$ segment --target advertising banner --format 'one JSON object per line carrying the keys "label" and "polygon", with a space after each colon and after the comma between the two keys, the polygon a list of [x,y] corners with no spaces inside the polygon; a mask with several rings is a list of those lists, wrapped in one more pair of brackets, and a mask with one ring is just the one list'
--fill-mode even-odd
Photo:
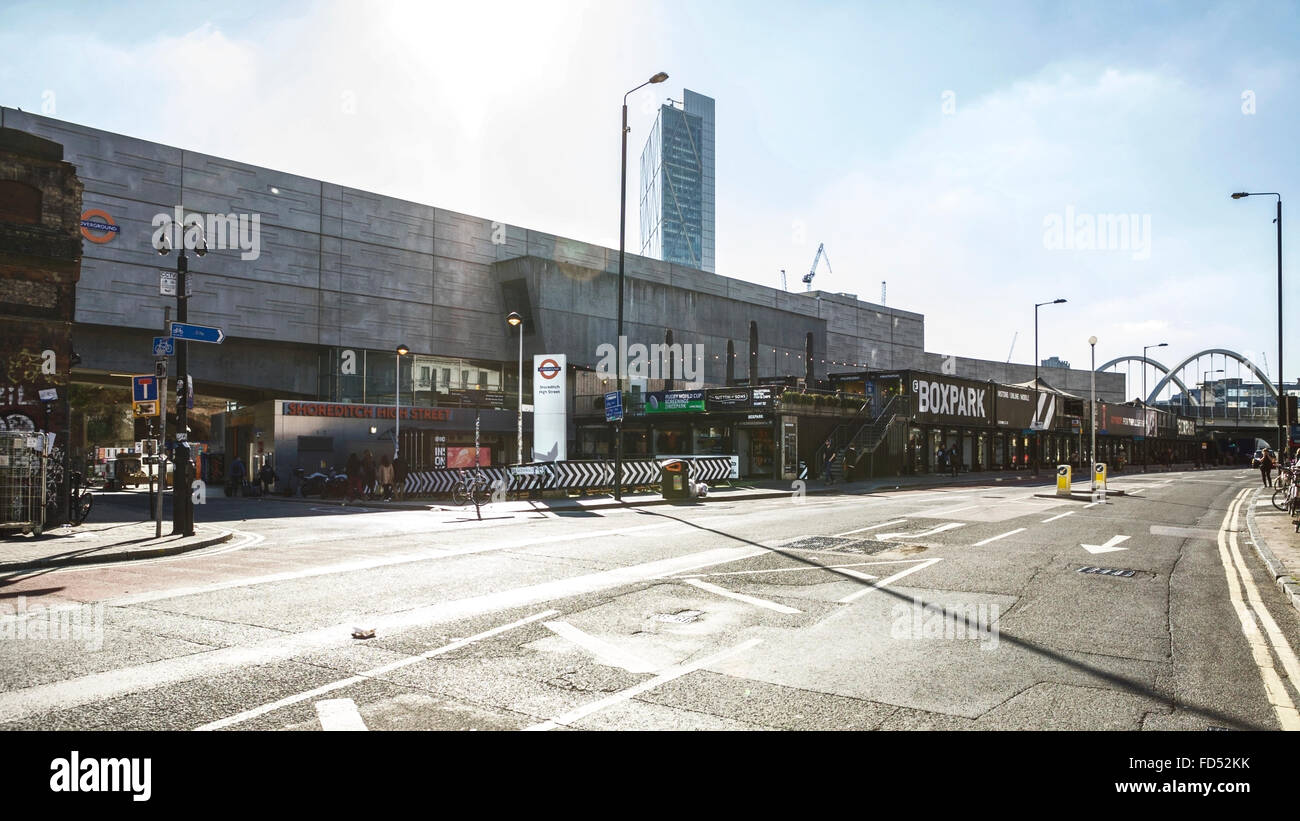
{"label": "advertising banner", "polygon": [[994,404],[996,424],[1001,427],[1009,427],[1021,430],[1029,429],[1033,419],[1034,401],[1034,393],[1023,388],[995,386],[996,395]]}
{"label": "advertising banner", "polygon": [[698,411],[705,411],[705,392],[701,390],[687,390],[685,391],[662,391],[647,393],[645,403],[645,413],[649,414],[658,413]]}
{"label": "advertising banner", "polygon": [[913,375],[909,388],[914,396],[915,419],[922,423],[987,425],[993,422],[994,397],[991,383],[930,374],[922,375]]}
{"label": "advertising banner", "polygon": [[771,407],[774,389],[770,387],[756,387],[754,388],[733,388],[715,389],[707,391],[706,400],[706,410],[711,411],[746,411],[752,409],[766,409]]}
{"label": "advertising banner", "polygon": [[1191,437],[1195,436],[1195,420],[1184,418],[1177,418],[1177,435],[1181,437]]}
{"label": "advertising banner", "polygon": [[563,461],[567,459],[567,357],[562,354],[552,355],[535,355],[533,364],[534,426],[533,462]]}
{"label": "advertising banner", "polygon": [[1098,417],[1098,430],[1108,435],[1129,436],[1145,436],[1146,427],[1143,409],[1130,407],[1099,404]]}

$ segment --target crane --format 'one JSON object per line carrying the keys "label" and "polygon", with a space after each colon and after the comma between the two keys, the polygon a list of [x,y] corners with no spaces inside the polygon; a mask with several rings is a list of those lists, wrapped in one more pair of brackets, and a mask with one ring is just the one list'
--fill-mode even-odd
{"label": "crane", "polygon": [[819,261],[824,257],[826,258],[828,273],[832,273],[828,255],[824,252],[824,243],[819,243],[816,256],[808,274],[801,279],[807,286],[807,291],[811,291],[811,287],[817,268]]}

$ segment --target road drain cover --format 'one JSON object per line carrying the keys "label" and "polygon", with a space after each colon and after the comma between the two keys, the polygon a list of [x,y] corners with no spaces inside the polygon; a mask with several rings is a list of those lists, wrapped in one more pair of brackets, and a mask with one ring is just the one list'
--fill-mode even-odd
{"label": "road drain cover", "polygon": [[892,542],[870,541],[842,537],[826,536],[809,536],[781,545],[783,549],[828,551],[858,555],[871,555],[900,547],[902,543]]}
{"label": "road drain cover", "polygon": [[692,623],[698,619],[703,615],[703,611],[693,610],[684,610],[676,613],[669,614],[661,613],[653,615],[653,621],[683,624]]}
{"label": "road drain cover", "polygon": [[1124,577],[1126,578],[1135,576],[1136,570],[1095,567],[1081,567],[1078,572],[1083,573]]}

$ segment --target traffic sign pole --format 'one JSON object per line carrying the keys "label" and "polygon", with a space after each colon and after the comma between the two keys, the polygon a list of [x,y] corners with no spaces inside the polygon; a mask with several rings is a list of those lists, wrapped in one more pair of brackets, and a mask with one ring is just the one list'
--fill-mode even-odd
{"label": "traffic sign pole", "polygon": [[[173,487],[173,535],[193,536],[194,532],[193,514],[189,491],[189,446],[178,439],[174,449],[175,459]],[[186,323],[188,318],[188,301],[186,297],[188,264],[183,244],[178,250],[177,271],[178,278],[177,291],[177,319],[180,324]],[[186,383],[188,371],[188,343],[185,338],[180,338],[176,346],[177,372],[177,385]],[[178,397],[176,413],[178,434],[187,432],[187,403]],[[171,334],[175,336],[176,327],[174,323]]]}

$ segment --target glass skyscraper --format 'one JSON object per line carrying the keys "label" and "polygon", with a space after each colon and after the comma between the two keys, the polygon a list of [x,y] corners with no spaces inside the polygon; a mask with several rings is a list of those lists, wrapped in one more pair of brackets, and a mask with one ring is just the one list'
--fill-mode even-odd
{"label": "glass skyscraper", "polygon": [[681,105],[671,102],[661,106],[642,153],[640,172],[641,255],[715,272],[715,157],[714,99],[685,89]]}

